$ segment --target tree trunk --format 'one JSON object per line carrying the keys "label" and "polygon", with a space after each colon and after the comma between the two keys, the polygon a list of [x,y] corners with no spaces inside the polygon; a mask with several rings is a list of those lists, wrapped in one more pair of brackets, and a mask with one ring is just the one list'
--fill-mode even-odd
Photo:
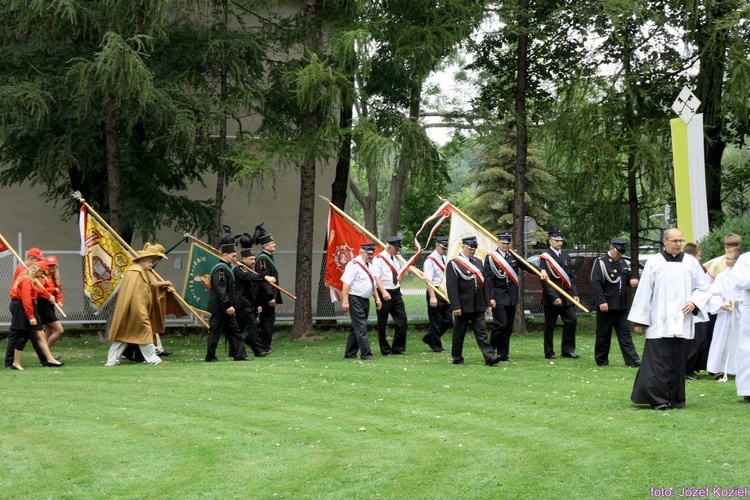
{"label": "tree trunk", "polygon": [[[391,182],[387,211],[383,225],[381,239],[397,235],[399,228],[400,215],[407,181],[409,176],[410,162],[411,153],[402,150],[398,162],[398,166],[392,177]],[[422,86],[421,81],[412,81],[411,86],[409,120],[415,123],[419,121],[419,114],[421,102],[421,92]]]}
{"label": "tree trunk", "polygon": [[697,42],[700,62],[696,93],[701,102],[704,124],[705,169],[709,223],[710,227],[717,227],[724,220],[721,195],[721,162],[726,144],[722,136],[723,128],[722,98],[726,64],[729,26],[718,27],[725,22],[725,17],[736,7],[730,2],[719,2],[715,8],[705,10],[707,17],[704,23],[698,26]]}
{"label": "tree trunk", "polygon": [[[227,184],[227,177],[225,160],[227,147],[227,121],[226,116],[221,116],[220,121],[220,125],[218,151],[217,177],[214,204],[213,226],[210,240],[216,248],[220,248],[220,240],[223,233],[222,227],[223,203],[225,196],[224,189]],[[228,99],[228,91],[227,72],[226,68],[222,66],[220,76],[220,104],[222,104]],[[223,22],[222,29],[225,35],[228,29],[228,9],[225,0],[221,5],[223,17]]]}
{"label": "tree trunk", "polygon": [[117,126],[117,108],[113,99],[107,99],[105,106],[105,125],[107,170],[109,197],[109,225],[119,234],[123,233],[122,219],[121,196],[121,180],[119,159],[120,153],[119,148]]}
{"label": "tree trunk", "polygon": [[[528,29],[528,0],[519,0],[519,8],[518,29],[520,33],[517,51],[517,81],[515,102],[516,126],[516,150],[513,205],[513,239],[517,245],[523,245],[524,237],[526,170],[527,166],[528,134],[526,104],[528,62],[528,46],[529,40]],[[523,281],[521,281],[519,291],[519,300],[513,330],[518,334],[526,334],[526,327],[524,311],[525,307]]]}
{"label": "tree trunk", "polygon": [[[316,159],[312,157],[306,159],[301,166],[300,175],[300,198],[298,218],[298,228],[296,262],[295,270],[296,274],[296,296],[292,336],[298,339],[312,332],[312,258],[314,222],[313,218],[315,203]],[[306,0],[304,10],[304,18],[308,28],[308,50],[320,54],[319,30],[316,26],[318,0]],[[314,135],[320,120],[319,112],[314,107],[302,110],[302,137]]]}

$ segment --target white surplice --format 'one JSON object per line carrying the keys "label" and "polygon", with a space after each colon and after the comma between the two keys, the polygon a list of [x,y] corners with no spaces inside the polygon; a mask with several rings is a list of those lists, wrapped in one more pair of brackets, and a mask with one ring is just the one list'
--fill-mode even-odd
{"label": "white surplice", "polygon": [[[682,262],[668,262],[661,253],[650,258],[644,267],[628,317],[633,323],[647,326],[646,339],[671,338],[675,337],[689,339],[694,337],[694,323],[708,319],[705,308],[710,298],[709,285],[704,272],[698,261],[690,255],[684,254]],[[697,316],[691,313],[683,314],[681,310],[688,302],[692,302],[699,310]]]}
{"label": "white surplice", "polygon": [[[708,307],[709,312],[717,315],[707,361],[707,372],[712,373],[726,372],[728,374],[736,374],[736,354],[739,337],[738,332],[740,326],[741,308],[737,308],[733,311],[726,311],[720,307],[732,300],[743,300],[743,292],[734,286],[731,278],[732,268],[728,268],[718,275],[710,287],[712,298]],[[734,314],[734,325],[731,319]]]}
{"label": "white surplice", "polygon": [[737,393],[740,396],[750,396],[750,252],[741,255],[735,264],[732,269],[731,278],[734,286],[744,293],[743,301],[740,306],[742,319],[739,323],[739,336],[736,359],[736,378],[735,378]]}

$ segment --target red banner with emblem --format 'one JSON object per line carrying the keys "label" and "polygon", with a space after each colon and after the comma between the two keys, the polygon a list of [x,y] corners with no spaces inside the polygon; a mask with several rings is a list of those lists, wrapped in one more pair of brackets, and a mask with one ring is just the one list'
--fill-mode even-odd
{"label": "red banner with emblem", "polygon": [[[332,302],[340,301],[342,286],[341,278],[347,264],[359,254],[361,245],[372,241],[329,206],[329,212],[327,236],[326,270],[324,280],[329,289]],[[376,245],[375,254],[383,250]]]}
{"label": "red banner with emblem", "polygon": [[11,254],[10,245],[5,241],[4,237],[0,234],[0,258],[4,257]]}

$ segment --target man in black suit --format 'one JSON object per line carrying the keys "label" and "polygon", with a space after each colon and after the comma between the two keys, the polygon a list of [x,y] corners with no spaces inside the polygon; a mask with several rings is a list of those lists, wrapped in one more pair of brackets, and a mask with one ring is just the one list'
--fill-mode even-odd
{"label": "man in black suit", "polygon": [[528,268],[527,264],[519,262],[511,252],[512,235],[507,232],[497,233],[497,249],[487,254],[484,264],[484,273],[486,277],[485,293],[486,302],[492,308],[493,322],[491,330],[490,344],[497,353],[501,361],[512,362],[509,356],[509,344],[518,301],[518,273],[521,266]]}
{"label": "man in black suit", "polygon": [[489,308],[485,306],[485,293],[484,289],[485,279],[481,260],[474,256],[479,243],[474,235],[462,239],[462,250],[446,267],[446,283],[449,299],[454,317],[454,326],[452,344],[452,352],[453,364],[460,365],[465,365],[462,353],[464,340],[468,324],[472,325],[476,341],[488,366],[493,366],[500,362],[500,358],[495,356],[487,336],[485,320],[485,314],[489,312]]}
{"label": "man in black suit", "polygon": [[257,298],[259,287],[266,282],[275,283],[274,278],[268,275],[265,279],[253,271],[256,257],[251,247],[241,249],[240,256],[240,262],[233,270],[235,281],[235,303],[237,320],[241,332],[247,332],[244,342],[253,352],[256,357],[263,357],[269,354],[267,350],[259,344],[257,315],[263,310]]}
{"label": "man in black suit", "polygon": [[[265,281],[259,286],[258,295],[259,301],[257,305],[262,307],[259,320],[259,344],[268,353],[273,353],[272,345],[273,333],[276,320],[276,307],[283,303],[281,294],[277,288],[271,286],[269,282]],[[279,270],[273,256],[276,248],[276,243],[271,233],[265,233],[257,238],[257,243],[262,246],[262,253],[256,258],[255,271],[263,278],[272,277],[275,283],[279,283]]]}
{"label": "man in black suit", "polygon": [[558,359],[554,351],[553,336],[558,316],[562,318],[563,323],[562,334],[562,356],[576,359],[580,357],[575,351],[577,318],[575,305],[546,283],[547,280],[554,283],[577,301],[579,301],[570,255],[562,250],[564,235],[562,229],[548,232],[550,248],[541,255],[540,263],[542,286],[542,301],[545,319],[544,336],[544,354],[546,359]]}
{"label": "man in black suit", "polygon": [[595,360],[598,366],[607,366],[609,362],[608,357],[610,349],[612,331],[614,327],[625,364],[632,367],[640,366],[640,360],[632,340],[630,323],[627,319],[628,313],[628,301],[631,288],[637,286],[638,280],[632,277],[629,263],[622,258],[626,252],[628,240],[622,238],[615,238],[611,240],[609,252],[595,260],[591,270],[591,283],[595,295],[596,313],[596,323]]}
{"label": "man in black suit", "polygon": [[207,344],[206,362],[214,362],[218,361],[216,354],[219,338],[222,332],[230,345],[230,352],[235,361],[247,361],[253,358],[248,357],[237,321],[235,307],[235,289],[234,277],[231,266],[236,263],[237,254],[233,243],[222,243],[221,248],[221,261],[215,265],[211,272],[211,287],[208,305],[208,310],[211,314]]}

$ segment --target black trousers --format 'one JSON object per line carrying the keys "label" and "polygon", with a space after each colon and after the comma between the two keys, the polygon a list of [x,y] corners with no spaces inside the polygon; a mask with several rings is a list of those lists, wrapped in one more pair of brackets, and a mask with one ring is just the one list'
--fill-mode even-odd
{"label": "black trousers", "polygon": [[358,296],[349,295],[349,305],[350,303],[349,313],[351,321],[351,328],[347,340],[345,348],[345,357],[351,358],[356,357],[358,350],[361,357],[371,356],[372,353],[367,335],[367,321],[369,314],[370,304],[369,300]]}
{"label": "black trousers", "polygon": [[611,310],[604,312],[597,310],[596,315],[596,321],[595,360],[598,365],[603,365],[608,364],[611,343],[612,329],[614,328],[623,358],[625,364],[630,365],[636,362],[639,358],[632,340],[630,322],[627,320],[628,310]]}
{"label": "black trousers", "polygon": [[513,328],[513,323],[516,310],[516,305],[502,305],[498,304],[492,311],[493,321],[491,332],[490,342],[492,347],[501,358],[507,358],[509,354],[509,344]]}
{"label": "black trousers", "polygon": [[427,308],[429,324],[428,333],[423,337],[423,341],[434,350],[439,351],[443,350],[441,338],[444,334],[453,324],[452,317],[452,312],[450,308],[450,304],[440,296],[436,294],[437,304],[436,308],[429,305],[430,297],[428,292],[427,297]]}
{"label": "black trousers", "polygon": [[37,326],[32,326],[29,322],[20,300],[16,299],[12,299],[8,307],[12,317],[10,328],[10,333],[7,341],[5,361],[5,366],[9,367],[13,364],[14,354],[14,350],[23,351],[27,341],[31,341],[33,347],[42,365],[47,362],[46,356],[42,352],[38,343],[37,331],[41,331],[42,325],[38,312],[38,308],[35,306],[35,313],[37,322]]}
{"label": "black trousers", "polygon": [[694,323],[694,340],[688,341],[688,345],[686,355],[686,374],[706,370],[707,366],[707,360],[708,350],[710,346],[708,342],[708,332],[709,322]]}
{"label": "black trousers", "polygon": [[[407,318],[401,291],[400,289],[387,290],[392,299],[382,301],[381,309],[377,311],[377,327],[378,337],[381,353],[384,355],[405,353],[406,347]],[[395,328],[392,345],[389,344],[386,335],[389,314],[393,319],[395,324]]]}
{"label": "black trousers", "polygon": [[276,319],[276,309],[267,304],[262,307],[262,311],[259,316],[259,344],[266,350],[272,349],[271,348],[274,327]]}
{"label": "black trousers", "polygon": [[461,316],[454,316],[454,324],[452,344],[452,357],[454,363],[461,363],[464,359],[462,354],[464,341],[467,329],[471,325],[478,346],[486,363],[494,357],[494,352],[488,339],[484,312],[470,313],[462,312]]}
{"label": "black trousers", "polygon": [[632,403],[656,405],[666,404],[674,408],[681,408],[685,406],[685,383],[686,373],[685,369],[687,340],[683,338],[659,338],[645,340],[642,362],[635,379],[631,396]]}
{"label": "black trousers", "polygon": [[561,306],[548,305],[544,304],[544,311],[545,322],[544,333],[544,354],[546,358],[555,354],[554,349],[553,336],[558,316],[562,319],[563,323],[562,334],[562,355],[572,354],[575,350],[577,318],[574,304],[569,304]]}
{"label": "black trousers", "polygon": [[259,331],[257,317],[255,311],[251,308],[236,309],[237,322],[240,332],[247,332],[244,341],[245,345],[249,346],[256,357],[267,350],[260,344],[258,333]]}
{"label": "black trousers", "polygon": [[13,363],[15,350],[23,351],[27,341],[30,341],[41,363],[43,364],[47,362],[46,356],[42,352],[39,346],[37,335],[38,330],[30,329],[11,329],[7,341],[5,360],[5,366],[10,367]]}
{"label": "black trousers", "polygon": [[216,353],[220,336],[223,333],[230,346],[230,353],[235,360],[247,358],[245,346],[242,340],[241,332],[237,322],[236,316],[220,313],[212,315],[209,321],[209,332],[207,340],[207,350],[206,361],[217,359]]}

